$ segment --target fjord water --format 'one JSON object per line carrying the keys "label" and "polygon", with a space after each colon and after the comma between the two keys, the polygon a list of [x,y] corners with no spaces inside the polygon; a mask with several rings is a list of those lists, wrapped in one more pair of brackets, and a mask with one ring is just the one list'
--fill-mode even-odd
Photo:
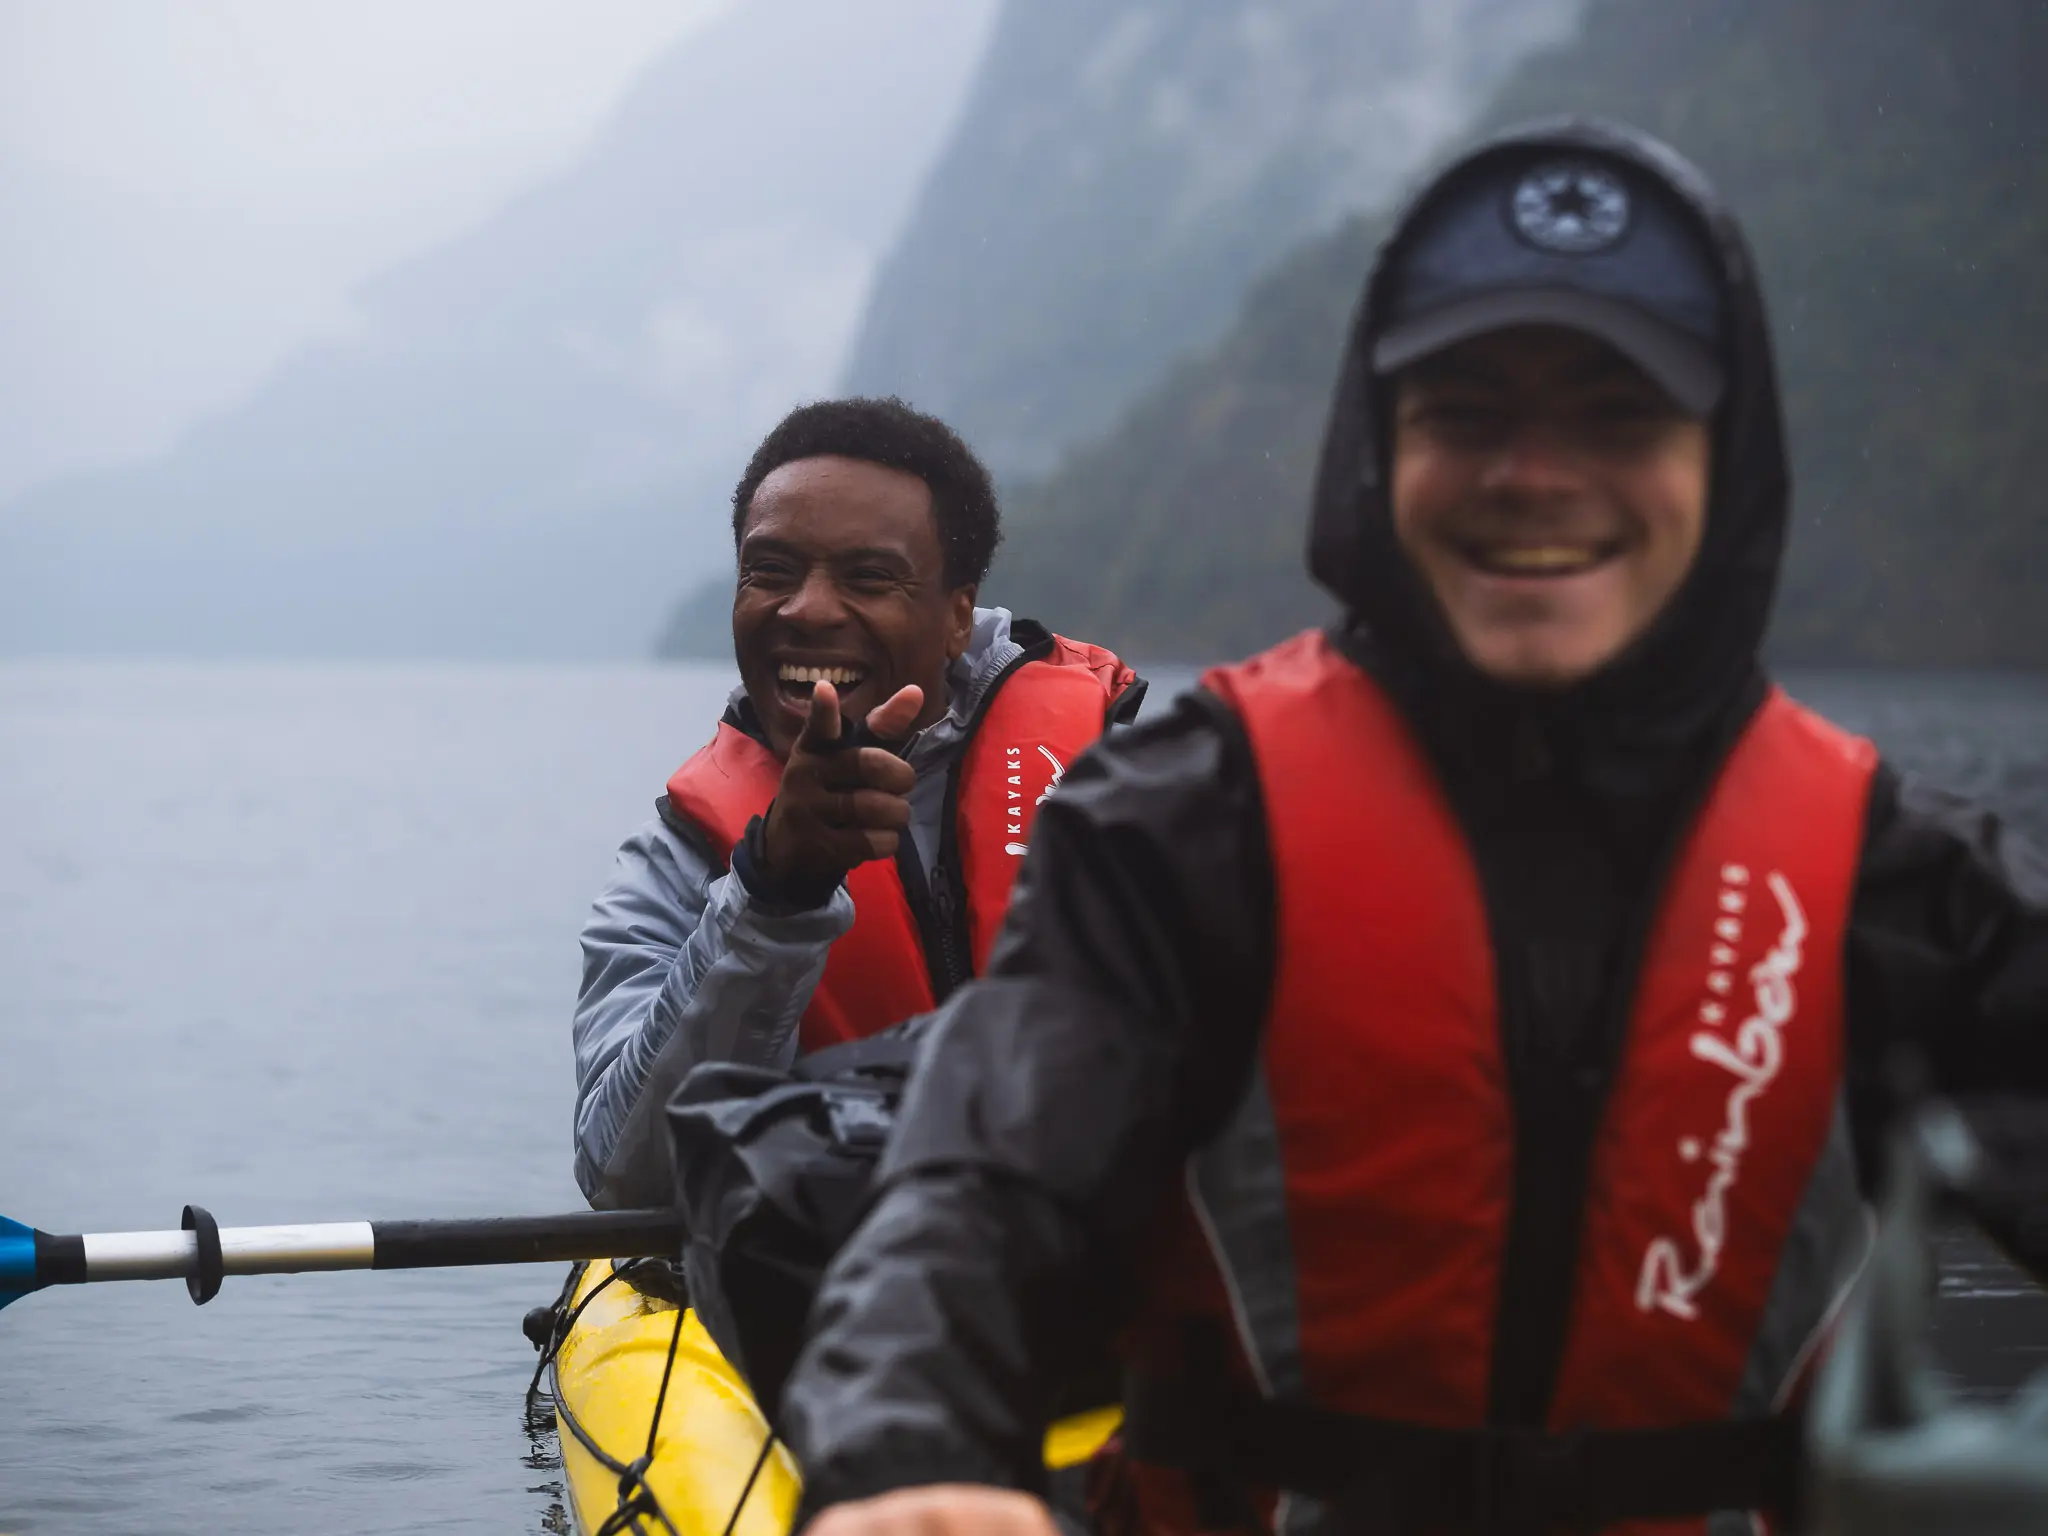
{"label": "fjord water", "polygon": [[[549,1211],[581,1203],[569,1172],[572,1083],[567,1024],[577,979],[576,930],[622,836],[646,816],[667,772],[708,734],[732,680],[722,667],[571,670],[14,664],[0,666],[0,1212],[58,1231],[174,1226],[185,1201],[207,1205],[224,1224]],[[561,1530],[560,1477],[551,1434],[527,1432],[520,1400],[533,1359],[518,1320],[557,1288],[558,1267],[235,1279],[202,1311],[174,1283],[70,1288],[33,1296],[0,1313],[0,1532],[195,1533]],[[1802,696],[1936,778],[1992,800],[2048,841],[2048,680],[1959,677],[1813,677],[1794,680]],[[2048,1303],[1983,1248],[1957,1242],[1948,1251],[1943,1339],[1970,1378],[1995,1387],[2048,1360]],[[1189,674],[1159,672],[1159,701]]]}

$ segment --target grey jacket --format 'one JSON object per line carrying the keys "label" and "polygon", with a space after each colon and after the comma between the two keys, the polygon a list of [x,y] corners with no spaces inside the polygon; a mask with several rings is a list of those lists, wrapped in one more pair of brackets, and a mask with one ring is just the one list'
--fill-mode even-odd
{"label": "grey jacket", "polygon": [[[824,969],[830,945],[854,923],[853,901],[843,885],[822,907],[793,911],[756,900],[725,867],[728,850],[711,850],[656,818],[642,825],[620,848],[612,878],[582,930],[582,981],[572,1026],[578,1083],[575,1124],[577,1181],[594,1206],[617,1207],[670,1203],[674,1192],[663,1106],[691,1068],[712,1059],[779,1067],[795,1059],[798,1025]],[[949,713],[915,737],[906,756],[916,771],[911,832],[920,861],[929,873],[940,856],[947,771],[966,740],[968,724],[989,685],[1023,649],[1011,636],[1009,611],[978,608],[970,647],[949,671]]]}

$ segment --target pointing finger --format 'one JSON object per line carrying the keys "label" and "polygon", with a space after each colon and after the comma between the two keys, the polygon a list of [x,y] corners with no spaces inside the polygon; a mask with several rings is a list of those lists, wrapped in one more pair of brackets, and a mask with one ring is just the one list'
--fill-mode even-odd
{"label": "pointing finger", "polygon": [[836,690],[830,682],[820,680],[813,685],[809,710],[798,743],[806,750],[812,752],[829,751],[840,737],[840,714]]}

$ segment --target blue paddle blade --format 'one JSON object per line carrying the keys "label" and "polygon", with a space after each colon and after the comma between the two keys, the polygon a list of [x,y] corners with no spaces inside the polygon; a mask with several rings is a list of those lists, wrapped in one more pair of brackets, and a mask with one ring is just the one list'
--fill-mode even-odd
{"label": "blue paddle blade", "polygon": [[34,1229],[0,1215],[0,1309],[38,1288]]}

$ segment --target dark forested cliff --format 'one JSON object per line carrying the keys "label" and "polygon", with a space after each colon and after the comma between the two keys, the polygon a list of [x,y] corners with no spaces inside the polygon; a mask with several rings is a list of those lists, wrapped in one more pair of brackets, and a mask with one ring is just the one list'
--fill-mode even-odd
{"label": "dark forested cliff", "polygon": [[[1795,448],[1797,517],[1773,650],[1788,661],[2048,666],[2048,436],[2037,423],[2048,393],[2048,6],[2029,0],[1937,7],[1910,0],[1594,0],[1576,42],[1530,60],[1506,82],[1487,116],[1494,123],[1565,110],[1616,114],[1666,136],[1712,173],[1746,219],[1771,299]],[[1139,654],[1203,656],[1254,648],[1326,612],[1301,573],[1302,518],[1337,349],[1385,214],[1367,215],[1299,250],[1256,286],[1224,340],[1149,391],[1107,436],[1070,457],[1057,473],[1011,498],[1008,543],[990,590],[1053,623]]]}
{"label": "dark forested cliff", "polygon": [[852,391],[900,393],[953,422],[1005,480],[1049,469],[1068,446],[1099,434],[1174,358],[1219,338],[1255,276],[1294,243],[1387,196],[1427,153],[1474,118],[1511,67],[1535,47],[1566,36],[1582,0],[1291,0],[1009,0],[960,121],[879,275],[844,379]]}

